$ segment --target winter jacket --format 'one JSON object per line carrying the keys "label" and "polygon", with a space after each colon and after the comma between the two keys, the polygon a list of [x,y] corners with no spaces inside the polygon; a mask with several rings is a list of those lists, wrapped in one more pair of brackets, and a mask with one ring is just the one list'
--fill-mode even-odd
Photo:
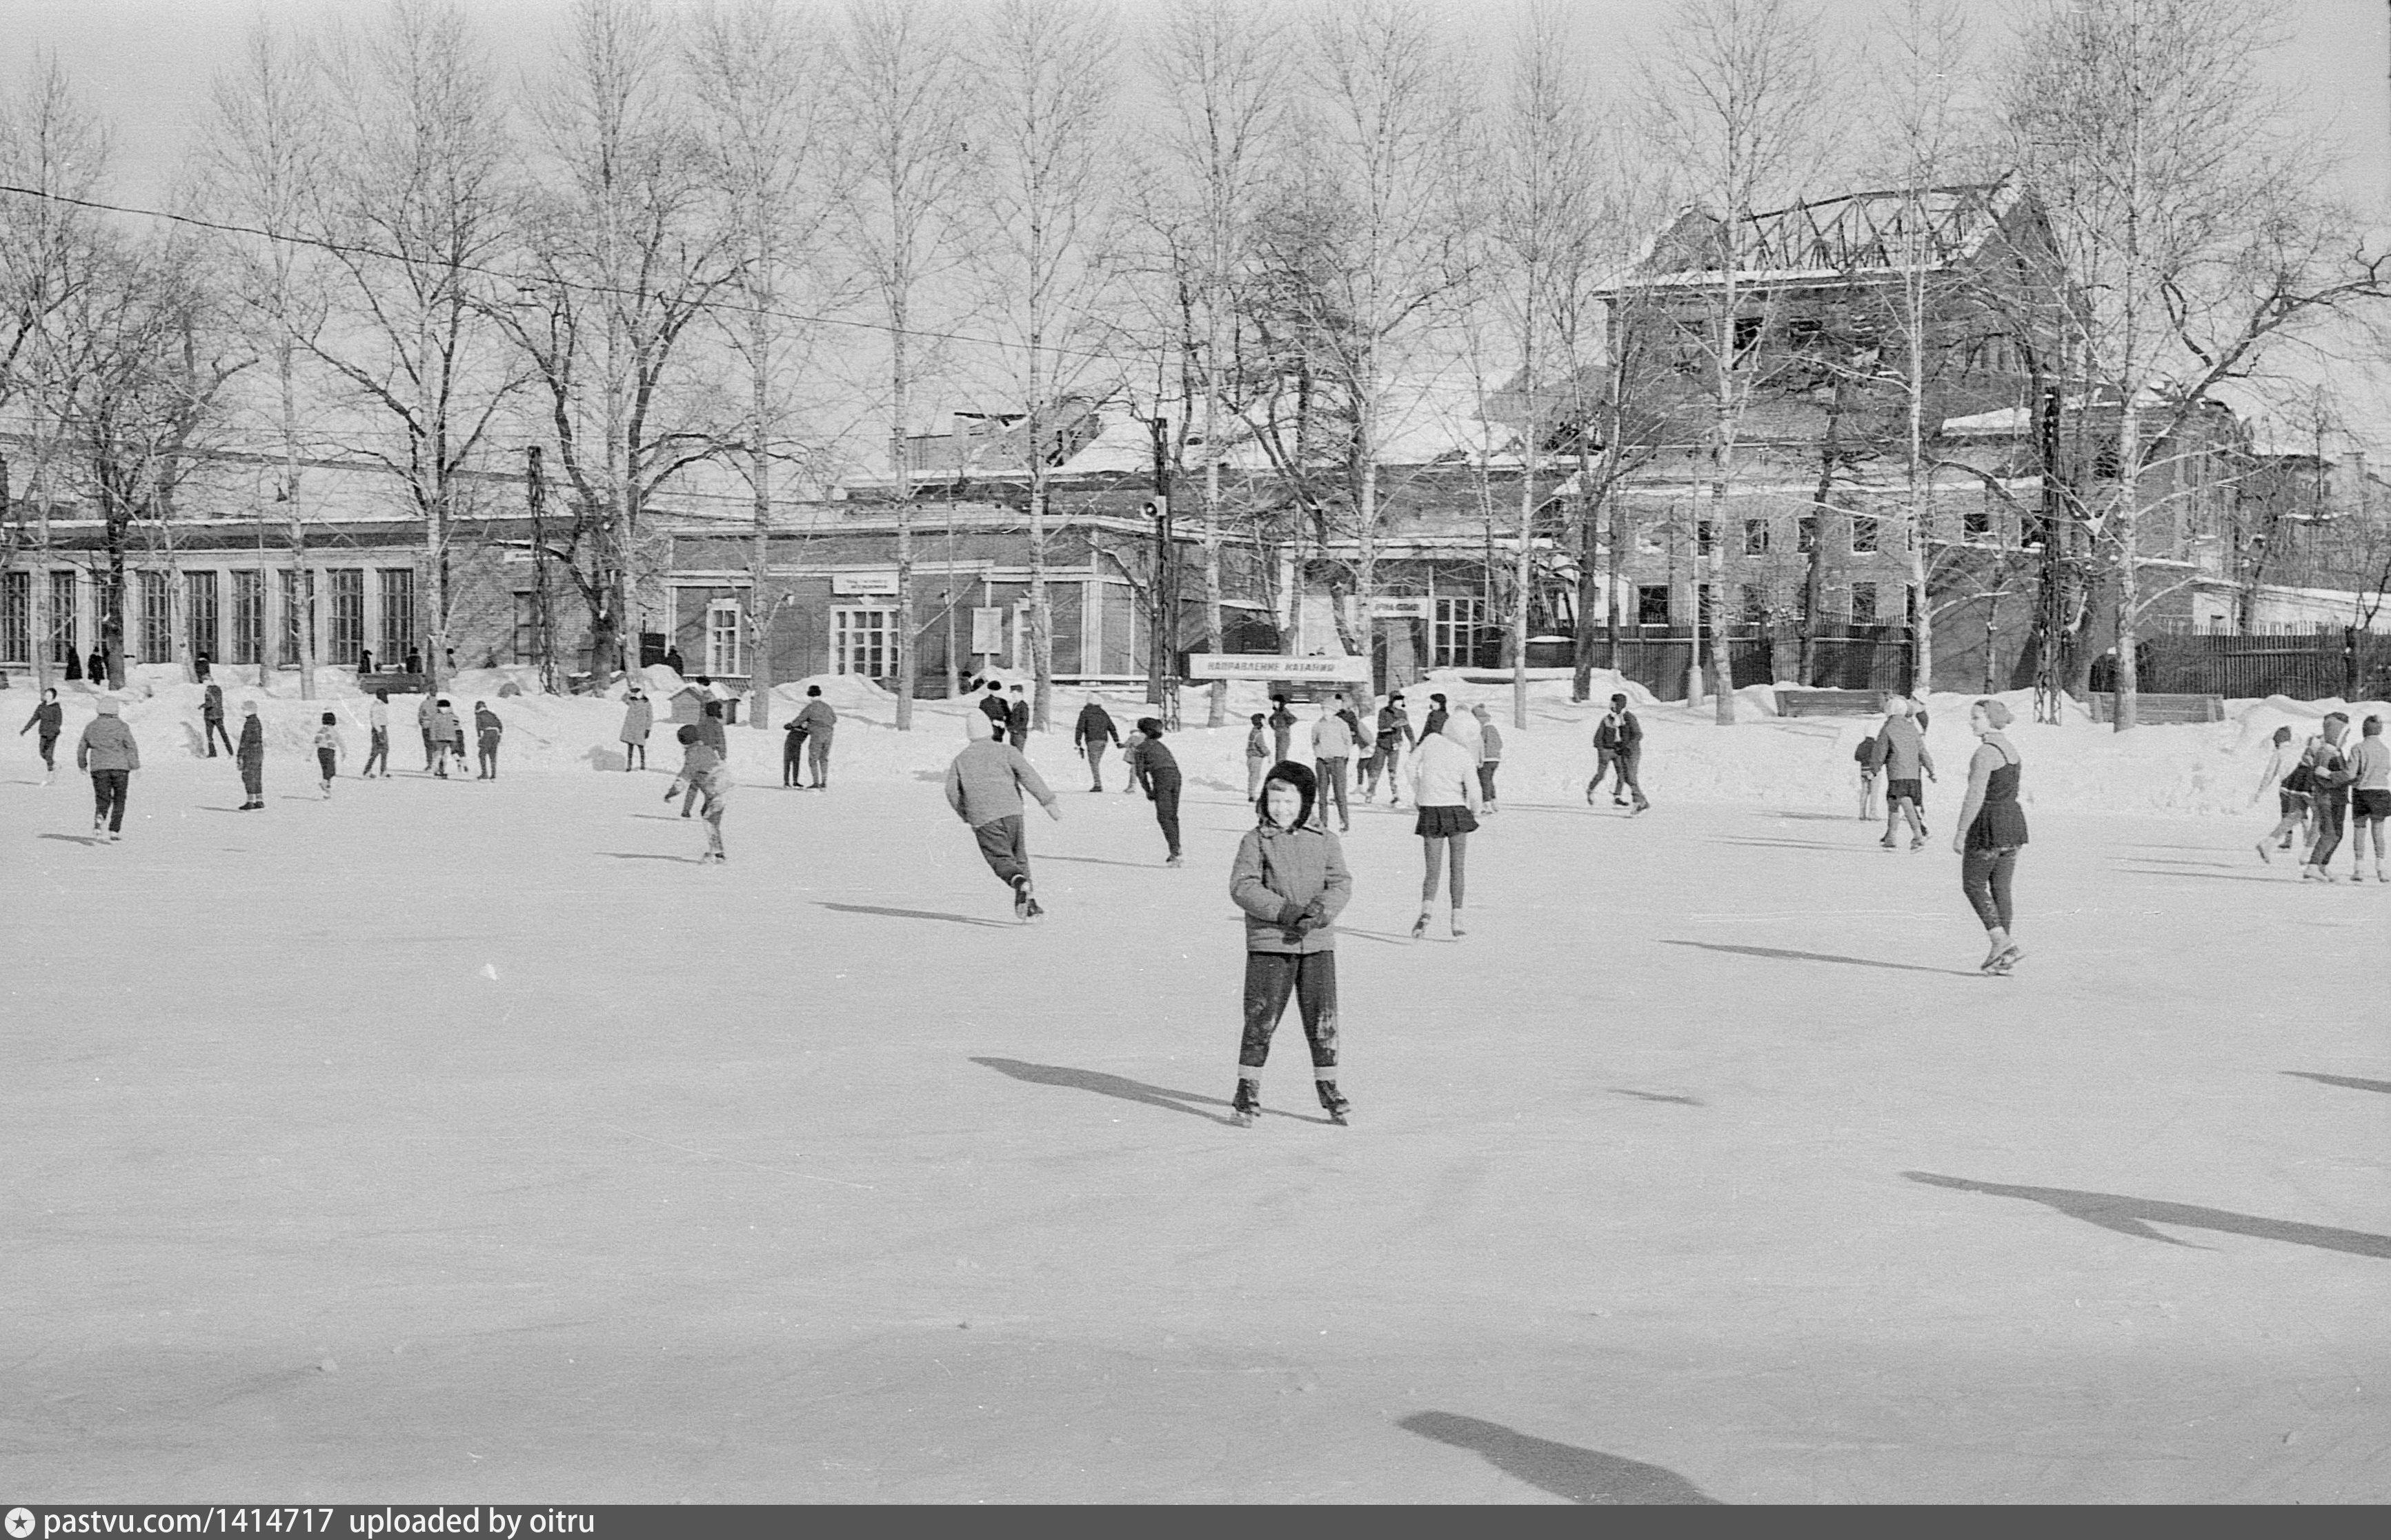
{"label": "winter jacket", "polygon": [[221,687],[212,682],[207,687],[203,694],[202,710],[203,722],[221,722],[224,718],[224,699]]}
{"label": "winter jacket", "polygon": [[[1246,916],[1247,948],[1250,953],[1305,954],[1334,950],[1334,923],[1351,898],[1351,881],[1337,836],[1311,827],[1287,829],[1266,823],[1245,834],[1231,873],[1230,895]],[[1299,925],[1299,920],[1317,917],[1316,925]]]}
{"label": "winter jacket", "polygon": [[1073,743],[1075,749],[1103,746],[1107,740],[1118,747],[1121,740],[1114,721],[1103,707],[1091,703],[1083,707],[1075,725]]}
{"label": "winter jacket", "polygon": [[648,737],[653,725],[653,706],[647,698],[643,696],[627,700],[625,716],[618,737],[620,741],[628,744],[643,744]]}
{"label": "winter jacket", "polygon": [[2349,786],[2355,777],[2349,767],[2346,749],[2320,734],[2308,739],[2304,751],[2304,762],[2309,770],[2308,788],[2313,792],[2333,797]]}
{"label": "winter jacket", "polygon": [[1148,780],[1150,796],[1152,783],[1157,780],[1173,783],[1180,781],[1180,770],[1173,754],[1159,738],[1144,738],[1124,756],[1133,773],[1142,773]]}
{"label": "winter jacket", "polygon": [[1005,701],[1001,694],[990,693],[981,697],[976,703],[978,709],[989,717],[995,731],[1001,737],[1006,731],[1010,719],[1010,713]]}
{"label": "winter jacket", "polygon": [[474,718],[476,733],[485,740],[496,741],[503,733],[503,724],[495,712],[485,707],[475,710]]}
{"label": "winter jacket", "polygon": [[682,766],[676,778],[675,786],[694,785],[711,796],[719,793],[727,784],[729,774],[724,759],[702,740],[686,747]]}
{"label": "winter jacket", "polygon": [[1431,709],[1422,729],[1422,738],[1431,738],[1441,734],[1450,714],[1447,707],[1436,706]]}
{"label": "winter jacket", "polygon": [[336,763],[345,755],[345,748],[336,727],[330,725],[319,725],[314,738],[314,747],[319,751],[329,750],[334,754]]}
{"label": "winter jacket", "polygon": [[50,701],[38,704],[19,732],[20,738],[26,731],[38,729],[37,737],[43,741],[54,740],[62,731],[62,708],[58,702]]}
{"label": "winter jacket", "polygon": [[264,735],[261,718],[253,712],[244,716],[244,725],[236,751],[236,758],[245,764],[262,764],[265,751]]}
{"label": "winter jacket", "polygon": [[370,730],[377,732],[386,732],[389,721],[387,705],[377,697],[368,706],[368,725]]}
{"label": "winter jacket", "polygon": [[727,738],[723,718],[719,716],[701,714],[696,724],[701,740],[713,750],[717,755],[727,761]]}
{"label": "winter jacket", "polygon": [[825,700],[811,699],[799,712],[794,725],[809,735],[817,744],[828,746],[833,740],[837,717],[834,709]]}
{"label": "winter jacket", "polygon": [[94,771],[131,771],[139,769],[139,751],[128,727],[119,717],[102,713],[86,725],[77,749],[77,768]]}
{"label": "winter jacket", "polygon": [[1480,805],[1482,793],[1475,773],[1478,762],[1472,751],[1449,736],[1441,735],[1422,739],[1406,774],[1415,806],[1466,806],[1475,813]]}
{"label": "winter jacket", "polygon": [[1351,757],[1355,742],[1342,716],[1332,714],[1323,716],[1313,725],[1312,737],[1314,760],[1343,759]]}
{"label": "winter jacket", "polygon": [[1031,726],[1031,710],[1027,699],[1015,699],[1010,703],[1006,724],[1009,742],[1015,745],[1025,743]]}
{"label": "winter jacket", "polygon": [[983,739],[970,744],[951,762],[945,782],[947,799],[960,818],[975,828],[1023,812],[1022,790],[1026,789],[1040,804],[1052,808],[1055,796],[1027,759],[1014,746]]}
{"label": "winter jacket", "polygon": [[1267,718],[1267,725],[1275,736],[1290,735],[1298,723],[1298,717],[1283,703],[1272,712]]}
{"label": "winter jacket", "polygon": [[461,745],[464,740],[461,724],[453,710],[446,707],[435,707],[432,719],[431,731],[435,744],[446,743]]}
{"label": "winter jacket", "polygon": [[435,697],[427,693],[419,705],[417,715],[420,727],[425,734],[432,734],[435,725],[435,716],[438,710]]}
{"label": "winter jacket", "polygon": [[1480,723],[1480,764],[1498,764],[1503,756],[1503,746],[1499,732],[1492,722]]}
{"label": "winter jacket", "polygon": [[1624,753],[1637,747],[1643,736],[1639,722],[1632,712],[1623,708],[1606,714],[1596,727],[1593,739],[1593,745],[1596,749]]}
{"label": "winter jacket", "polygon": [[1272,751],[1272,743],[1264,726],[1257,725],[1250,727],[1245,748],[1246,757],[1249,760],[1269,761]]}
{"label": "winter jacket", "polygon": [[2355,776],[2354,789],[2361,790],[2391,790],[2391,746],[2380,736],[2361,738],[2347,755],[2348,767]]}
{"label": "winter jacket", "polygon": [[1919,779],[1922,770],[1930,772],[1935,768],[1924,743],[1923,733],[1911,718],[1896,714],[1889,716],[1877,737],[1876,762],[1887,771],[1888,779]]}
{"label": "winter jacket", "polygon": [[1406,712],[1400,707],[1389,705],[1379,711],[1376,723],[1376,743],[1381,750],[1393,746],[1398,740],[1407,746],[1415,741]]}
{"label": "winter jacket", "polygon": [[1346,724],[1352,742],[1358,746],[1364,742],[1364,735],[1358,716],[1352,709],[1347,708],[1335,712],[1336,716]]}

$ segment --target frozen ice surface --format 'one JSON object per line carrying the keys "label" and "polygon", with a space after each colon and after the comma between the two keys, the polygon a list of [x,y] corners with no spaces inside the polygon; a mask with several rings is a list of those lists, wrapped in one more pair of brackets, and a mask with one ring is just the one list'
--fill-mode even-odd
{"label": "frozen ice surface", "polygon": [[394,703],[394,778],[315,793],[304,702],[274,696],[266,811],[241,815],[230,762],[199,759],[187,687],[166,682],[127,709],[145,751],[123,844],[92,845],[83,778],[37,787],[27,738],[0,764],[0,925],[5,930],[0,1463],[14,1500],[502,1500],[2382,1501],[2391,1496],[2391,1052],[2384,1024],[2391,888],[2303,885],[2251,852],[2272,806],[2249,807],[2268,729],[2315,709],[2254,703],[2214,728],[2019,727],[2035,834],[2018,880],[2024,965],[1989,981],[1946,844],[1967,757],[1962,697],[1935,699],[1932,850],[1886,853],[1856,817],[1849,751],[1868,724],[1808,718],[1716,731],[1677,707],[1647,707],[1648,815],[1584,804],[1588,713],[1541,684],[1530,731],[1507,727],[1503,810],[1471,845],[1467,940],[1407,943],[1420,871],[1409,813],[1355,807],[1356,897],[1338,953],[1350,1129],[1320,1119],[1292,1011],[1273,1053],[1260,1125],[1231,1128],[1241,937],[1224,879],[1243,827],[1241,729],[1186,734],[1188,866],[1173,872],[1142,799],[1088,793],[1063,731],[1033,746],[1066,810],[1028,833],[1048,920],[1019,928],[934,780],[964,735],[942,704],[907,738],[885,729],[893,702],[848,693],[830,794],[780,789],[777,734],[735,729],[728,867],[698,866],[703,834],[660,800],[676,754],[657,733],[650,774],[614,769],[615,702],[490,699],[511,726],[498,783],[422,778],[409,699]]}

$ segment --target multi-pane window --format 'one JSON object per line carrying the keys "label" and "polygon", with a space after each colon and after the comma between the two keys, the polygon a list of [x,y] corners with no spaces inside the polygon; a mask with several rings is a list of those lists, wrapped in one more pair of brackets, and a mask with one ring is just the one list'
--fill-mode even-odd
{"label": "multi-pane window", "polygon": [[1434,667],[1474,667],[1478,629],[1483,622],[1484,600],[1478,597],[1439,597],[1434,600],[1431,625],[1431,662]]}
{"label": "multi-pane window", "polygon": [[379,654],[389,666],[397,667],[416,643],[415,571],[410,568],[391,568],[379,571],[380,597],[380,633]]}
{"label": "multi-pane window", "polygon": [[833,610],[832,653],[834,673],[859,674],[876,679],[889,676],[892,654],[889,635],[893,611],[884,609],[841,609]]}
{"label": "multi-pane window", "polygon": [[1807,555],[1817,549],[1818,521],[1816,515],[1803,515],[1797,521],[1797,552]]}
{"label": "multi-pane window", "polygon": [[1637,587],[1637,624],[1667,626],[1671,620],[1671,590],[1665,584],[1646,584]]}
{"label": "multi-pane window", "polygon": [[1880,551],[1881,523],[1875,516],[1855,513],[1850,519],[1850,549],[1855,554],[1872,554]]}
{"label": "multi-pane window", "polygon": [[1766,555],[1770,547],[1770,522],[1764,519],[1746,519],[1744,522],[1744,539],[1743,549],[1746,556],[1755,557]]}
{"label": "multi-pane window", "polygon": [[1988,494],[1985,500],[1964,507],[1962,511],[1962,539],[1971,542],[1982,542],[1991,538],[1994,529],[1994,515]]}
{"label": "multi-pane window", "polygon": [[706,673],[716,676],[737,676],[744,674],[741,606],[736,599],[717,599],[709,604],[706,613],[705,645]]}
{"label": "multi-pane window", "polygon": [[172,574],[163,571],[145,571],[139,574],[141,601],[140,661],[148,664],[171,661],[174,654],[172,600]]}
{"label": "multi-pane window", "polygon": [[1711,554],[1715,538],[1715,526],[1712,521],[1705,520],[1697,522],[1697,554],[1702,556]]}
{"label": "multi-pane window", "polygon": [[213,661],[217,655],[220,619],[218,606],[218,574],[213,571],[193,571],[186,574],[186,615],[189,646],[195,660],[203,657]]}
{"label": "multi-pane window", "polygon": [[301,662],[303,640],[312,642],[317,639],[315,572],[311,570],[302,572],[287,568],[278,570],[283,622],[280,631],[280,662],[289,666]]}
{"label": "multi-pane window", "polygon": [[330,591],[330,663],[355,667],[365,646],[365,617],[364,570],[360,569],[333,569],[328,574]]}
{"label": "multi-pane window", "polygon": [[49,572],[49,635],[50,661],[57,665],[66,663],[78,650],[77,586],[76,574],[71,569]]}
{"label": "multi-pane window", "polygon": [[0,663],[26,664],[32,661],[31,574],[24,571],[0,572]]}
{"label": "multi-pane window", "polygon": [[1875,624],[1879,619],[1879,599],[1878,585],[1871,582],[1855,582],[1851,586],[1851,620],[1854,624]]}
{"label": "multi-pane window", "polygon": [[231,572],[231,629],[226,661],[246,664],[263,662],[265,633],[265,601],[263,571],[253,570],[237,570]]}

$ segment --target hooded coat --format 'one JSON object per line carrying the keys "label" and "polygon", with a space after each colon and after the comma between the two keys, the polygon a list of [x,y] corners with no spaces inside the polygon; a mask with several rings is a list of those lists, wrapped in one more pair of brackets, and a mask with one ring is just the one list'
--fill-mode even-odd
{"label": "hooded coat", "polygon": [[1351,880],[1337,837],[1311,825],[1317,783],[1309,769],[1296,764],[1282,764],[1268,777],[1296,786],[1301,799],[1297,828],[1286,829],[1268,821],[1267,816],[1242,840],[1231,874],[1230,894],[1245,916],[1247,951],[1301,956],[1335,950],[1334,923],[1351,899]]}

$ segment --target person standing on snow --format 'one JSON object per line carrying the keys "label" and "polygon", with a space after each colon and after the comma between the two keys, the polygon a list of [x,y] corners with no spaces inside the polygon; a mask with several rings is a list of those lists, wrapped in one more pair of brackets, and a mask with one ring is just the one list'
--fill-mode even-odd
{"label": "person standing on snow", "polygon": [[235,756],[246,798],[239,811],[261,810],[264,805],[262,784],[265,747],[263,726],[255,699],[243,699],[244,723]]}
{"label": "person standing on snow", "polygon": [[418,718],[424,755],[424,771],[428,774],[433,772],[437,755],[434,741],[434,726],[440,705],[439,699],[427,689],[419,706]]}
{"label": "person standing on snow", "polygon": [[1291,710],[1286,696],[1274,694],[1271,698],[1274,708],[1266,719],[1272,731],[1274,752],[1272,763],[1286,762],[1290,757],[1290,746],[1293,731],[1299,720]]}
{"label": "person standing on snow", "polygon": [[2334,881],[2328,867],[2344,837],[2348,802],[2347,789],[2355,777],[2348,768],[2345,741],[2350,721],[2346,713],[2338,711],[2326,714],[2318,735],[2309,739],[2304,753],[2314,815],[2315,836],[2301,874],[2304,880]]}
{"label": "person standing on snow", "polygon": [[2385,867],[2385,823],[2391,820],[2391,746],[2385,745],[2382,717],[2371,714],[2363,722],[2359,742],[2349,751],[2348,764],[2353,778],[2351,792],[2354,830],[2352,837],[2353,864],[2352,881],[2362,880],[2361,866],[2371,829],[2374,859],[2374,873],[2377,883],[2391,881]]}
{"label": "person standing on snow", "polygon": [[684,763],[662,799],[668,803],[687,787],[691,794],[704,794],[703,817],[707,826],[708,849],[700,856],[701,865],[727,863],[727,854],[722,837],[722,823],[732,784],[726,763],[704,739],[698,725],[682,725],[676,736],[684,751]]}
{"label": "person standing on snow", "polygon": [[321,714],[320,724],[314,739],[320,775],[319,788],[321,795],[328,800],[330,795],[339,763],[344,752],[344,745],[338,731],[336,713],[327,711]]}
{"label": "person standing on snow", "polygon": [[1267,719],[1264,713],[1257,712],[1250,715],[1248,735],[1245,746],[1245,760],[1247,771],[1247,800],[1251,801],[1260,795],[1260,787],[1270,766],[1274,763],[1269,756],[1269,744],[1266,739]]}
{"label": "person standing on snow", "polygon": [[434,755],[433,775],[440,778],[447,778],[449,757],[454,756],[461,772],[464,736],[461,724],[446,698],[438,698],[433,714],[432,728]]}
{"label": "person standing on snow", "polygon": [[1640,788],[1640,753],[1643,735],[1639,721],[1630,710],[1625,693],[1613,693],[1609,711],[1596,726],[1592,741],[1597,754],[1597,767],[1586,789],[1586,799],[1591,805],[1605,771],[1616,773],[1612,799],[1614,805],[1630,805],[1622,792],[1634,792],[1633,814],[1641,814],[1650,806]]}
{"label": "person standing on snow", "polygon": [[1896,698],[1876,738],[1875,759],[1885,774],[1886,828],[1880,844],[1888,850],[1896,848],[1895,831],[1905,818],[1913,832],[1909,848],[1914,852],[1924,848],[1929,834],[1922,815],[1923,780],[1935,778],[1935,767],[1924,742],[1923,731],[1915,717],[1916,704],[1906,698]]}
{"label": "person standing on snow", "polygon": [[1296,999],[1311,1052],[1317,1098],[1335,1123],[1344,1125],[1351,1109],[1338,1086],[1338,1014],[1334,924],[1351,899],[1351,882],[1338,839],[1314,822],[1317,784],[1310,769],[1290,761],[1270,770],[1257,802],[1258,824],[1243,839],[1233,865],[1229,894],[1244,914],[1247,958],[1243,993],[1243,1025],[1232,1115],[1240,1125],[1251,1126],[1260,1111],[1260,1081],[1272,1038],[1291,995]]}
{"label": "person standing on snow", "polygon": [[958,816],[971,828],[980,853],[993,873],[1015,892],[1015,918],[1027,922],[1044,913],[1036,900],[1027,848],[1022,792],[1026,789],[1053,820],[1063,815],[1053,794],[1020,751],[993,738],[993,724],[984,713],[966,712],[963,723],[970,741],[950,764],[945,781],[946,797]]}
{"label": "person standing on snow", "polygon": [[976,702],[976,707],[990,722],[994,742],[1005,742],[1010,715],[1002,695],[1002,684],[1000,680],[990,679],[986,682],[987,693]]}
{"label": "person standing on snow", "polygon": [[627,774],[633,769],[635,758],[639,768],[646,768],[645,747],[653,724],[653,704],[636,684],[629,687],[625,696],[625,716],[617,737],[624,747]]}
{"label": "person standing on snow", "polygon": [[1183,781],[1174,755],[1162,742],[1166,731],[1158,718],[1140,718],[1136,725],[1142,739],[1131,752],[1136,776],[1145,786],[1168,847],[1167,866],[1183,866],[1179,810]]}
{"label": "person standing on snow", "polygon": [[1031,706],[1022,686],[1015,683],[1011,687],[1011,694],[1008,701],[1006,727],[1008,744],[1025,752],[1031,726]]}
{"label": "person standing on snow", "polygon": [[1349,722],[1351,712],[1325,709],[1312,726],[1312,744],[1315,776],[1315,814],[1324,830],[1329,804],[1333,800],[1339,822],[1339,832],[1350,831],[1350,811],[1347,795],[1351,763],[1355,742]]}
{"label": "person standing on snow", "polygon": [[1971,710],[1970,725],[1981,740],[1970,765],[1970,779],[1952,850],[1963,857],[1962,890],[1986,930],[1991,947],[1980,969],[1986,973],[2006,974],[2024,954],[2012,939],[2014,925],[2011,883],[2018,851],[2028,841],[2026,822],[2018,800],[2023,761],[2004,734],[2013,715],[2001,701],[1980,699]]}
{"label": "person standing on snow", "polygon": [[1478,828],[1477,814],[1482,800],[1477,775],[1480,750],[1474,719],[1465,714],[1449,714],[1441,734],[1421,739],[1408,772],[1416,812],[1415,833],[1422,839],[1425,866],[1420,912],[1411,931],[1414,940],[1424,937],[1433,912],[1447,846],[1451,856],[1450,903],[1452,934],[1457,938],[1467,934],[1463,922],[1466,853],[1468,835]]}
{"label": "person standing on snow", "polygon": [[1434,738],[1441,733],[1450,714],[1448,699],[1441,692],[1429,695],[1430,708],[1421,730],[1422,739]]}
{"label": "person standing on snow", "polygon": [[226,754],[234,753],[234,746],[225,725],[225,706],[222,687],[209,679],[204,687],[201,706],[204,741],[207,757],[217,757],[216,743],[222,741]]}
{"label": "person standing on snow", "polygon": [[96,717],[87,725],[79,741],[76,766],[90,773],[95,798],[94,835],[104,832],[111,842],[120,841],[131,774],[139,768],[139,751],[129,728],[119,716],[119,703],[112,696],[102,696],[97,702]]}
{"label": "person standing on snow", "polygon": [[821,687],[817,685],[808,687],[808,699],[795,719],[808,734],[811,789],[826,789],[830,758],[837,718],[835,711],[821,696]]}
{"label": "person standing on snow", "polygon": [[1490,816],[1497,812],[1496,777],[1503,753],[1502,738],[1487,707],[1481,702],[1469,707],[1469,712],[1478,724],[1480,748],[1477,774],[1483,801],[1483,811]]}
{"label": "person standing on snow", "polygon": [[62,730],[62,707],[58,704],[57,688],[44,688],[40,701],[19,732],[20,737],[30,730],[36,733],[37,750],[45,764],[44,785],[48,785],[56,770],[56,745]]}
{"label": "person standing on snow", "polygon": [[785,724],[782,761],[784,789],[802,789],[803,751],[808,734],[807,726],[800,718],[794,716]]}
{"label": "person standing on snow", "polygon": [[386,689],[377,689],[368,711],[369,741],[368,759],[361,773],[360,778],[373,778],[379,764],[381,778],[389,778],[388,763],[388,693]]}
{"label": "person standing on snow", "polygon": [[476,701],[474,709],[474,722],[478,753],[476,779],[498,779],[498,763],[499,747],[504,729],[502,721],[485,701]]}
{"label": "person standing on snow", "polygon": [[1382,776],[1387,780],[1391,806],[1401,806],[1400,778],[1402,751],[1415,742],[1400,692],[1394,692],[1378,713],[1376,726],[1375,753],[1369,766],[1364,802],[1373,802]]}
{"label": "person standing on snow", "polygon": [[1074,748],[1085,754],[1092,775],[1092,792],[1102,792],[1101,766],[1107,746],[1118,746],[1122,742],[1116,725],[1098,696],[1091,696],[1075,723]]}

